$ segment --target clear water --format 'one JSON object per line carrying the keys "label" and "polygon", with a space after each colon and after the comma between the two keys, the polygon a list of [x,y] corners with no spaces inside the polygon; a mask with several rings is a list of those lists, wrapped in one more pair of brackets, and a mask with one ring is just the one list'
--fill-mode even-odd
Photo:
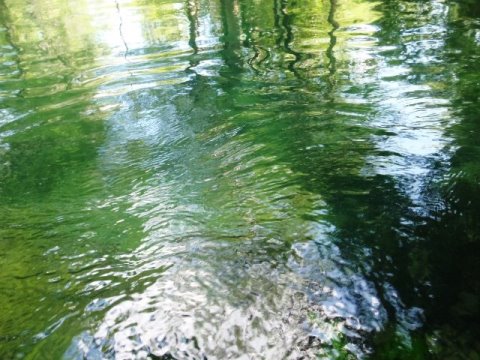
{"label": "clear water", "polygon": [[476,2],[380,0],[0,0],[0,359],[365,359],[480,359],[480,222],[480,8]]}

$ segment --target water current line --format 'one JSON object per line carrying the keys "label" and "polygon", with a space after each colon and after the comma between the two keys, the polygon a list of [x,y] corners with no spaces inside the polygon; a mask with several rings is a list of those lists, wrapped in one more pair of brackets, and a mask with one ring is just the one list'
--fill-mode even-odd
{"label": "water current line", "polygon": [[291,24],[291,16],[287,12],[287,0],[274,0],[274,23],[276,28],[280,30],[279,32],[280,34],[278,39],[276,42],[277,46],[284,49],[285,53],[293,55],[294,60],[288,61],[287,66],[288,70],[292,73],[298,78],[301,79],[300,75],[294,65],[301,59],[301,54],[292,49],[291,45],[294,39],[293,31]]}
{"label": "water current line", "polygon": [[292,46],[294,40],[294,36],[293,31],[291,24],[291,15],[288,14],[287,10],[287,6],[288,0],[281,0],[281,5],[280,10],[282,14],[282,24],[285,30],[285,34],[284,45],[286,52],[293,55],[294,59],[288,62],[288,69],[299,78],[300,78],[297,70],[295,66],[301,59],[301,54],[293,49]]}
{"label": "water current line", "polygon": [[124,59],[125,58],[126,60],[128,55],[129,49],[127,43],[124,37],[122,29],[123,25],[123,20],[121,15],[120,6],[118,0],[114,0],[116,7],[119,19],[119,31],[120,37],[124,45],[125,49]]}
{"label": "water current line", "polygon": [[199,63],[198,59],[195,58],[199,51],[197,43],[197,39],[199,23],[198,18],[199,7],[197,1],[198,0],[186,0],[186,16],[188,20],[189,24],[189,39],[188,43],[192,50],[192,54],[190,57],[189,66],[184,70],[187,72],[196,73],[194,69]]}
{"label": "water current line", "polygon": [[336,45],[337,39],[335,35],[335,31],[340,27],[339,23],[335,19],[335,14],[337,6],[337,0],[330,0],[330,8],[327,21],[332,25],[332,30],[328,34],[330,38],[329,45],[327,49],[326,54],[329,60],[328,68],[329,70],[329,80],[332,86],[333,84],[333,76],[336,71],[336,61],[333,49]]}

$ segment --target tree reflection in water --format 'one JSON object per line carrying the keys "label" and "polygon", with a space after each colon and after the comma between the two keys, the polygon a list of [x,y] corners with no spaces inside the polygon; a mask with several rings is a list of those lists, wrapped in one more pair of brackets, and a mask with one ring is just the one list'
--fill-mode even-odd
{"label": "tree reflection in water", "polygon": [[479,178],[477,128],[479,83],[479,9],[475,3],[443,1],[280,0],[88,1],[0,0],[0,260],[1,271],[0,358],[71,358],[271,358],[474,358],[478,356]]}

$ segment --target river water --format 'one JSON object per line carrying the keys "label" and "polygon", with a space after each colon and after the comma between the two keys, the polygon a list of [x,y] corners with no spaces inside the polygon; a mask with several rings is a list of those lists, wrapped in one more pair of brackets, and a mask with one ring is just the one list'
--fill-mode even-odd
{"label": "river water", "polygon": [[480,98],[480,8],[476,3],[439,0],[0,0],[0,359],[268,359],[480,359]]}

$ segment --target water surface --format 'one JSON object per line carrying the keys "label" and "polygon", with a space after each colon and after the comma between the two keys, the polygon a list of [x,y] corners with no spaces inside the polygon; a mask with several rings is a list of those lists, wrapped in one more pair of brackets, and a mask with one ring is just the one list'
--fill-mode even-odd
{"label": "water surface", "polygon": [[0,359],[314,359],[446,359],[477,359],[480,355],[480,281],[480,141],[480,8],[473,2],[402,0],[365,1],[358,0],[0,0]]}

